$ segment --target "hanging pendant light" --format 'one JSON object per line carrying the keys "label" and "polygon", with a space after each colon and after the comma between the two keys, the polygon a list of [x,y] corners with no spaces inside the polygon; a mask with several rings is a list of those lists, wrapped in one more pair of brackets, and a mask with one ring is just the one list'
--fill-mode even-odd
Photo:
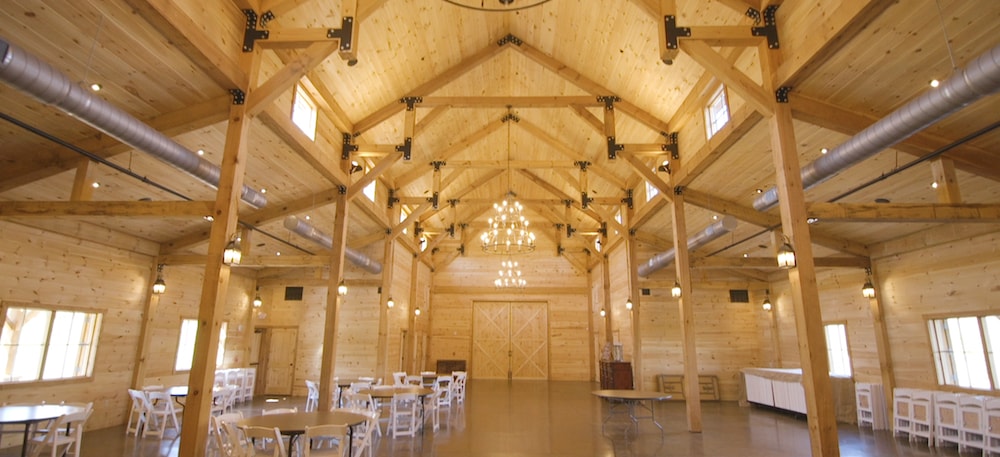
{"label": "hanging pendant light", "polygon": [[864,298],[870,299],[874,298],[876,293],[875,288],[872,282],[871,273],[871,268],[865,268],[866,276],[866,281],[863,285],[862,290],[862,294]]}
{"label": "hanging pendant light", "polygon": [[157,277],[152,287],[152,293],[159,295],[165,293],[166,285],[162,275],[164,264],[158,264],[157,269]]}
{"label": "hanging pendant light", "polygon": [[682,294],[682,290],[681,285],[676,280],[675,283],[671,289],[671,296],[674,298],[680,298]]}
{"label": "hanging pendant light", "polygon": [[262,301],[259,291],[259,286],[257,286],[255,292],[255,297],[252,302],[253,307],[255,308],[259,308],[261,307],[263,302]]}
{"label": "hanging pendant light", "polygon": [[762,303],[762,308],[766,311],[770,311],[772,308],[772,304],[769,297],[769,291],[767,288],[765,291],[765,297]]}
{"label": "hanging pendant light", "polygon": [[240,239],[239,237],[234,237],[227,245],[224,250],[223,263],[230,265],[236,265],[240,264],[242,257],[242,252],[239,245]]}
{"label": "hanging pendant light", "polygon": [[508,106],[508,113],[503,121],[508,122],[507,137],[507,161],[508,191],[504,198],[493,205],[494,215],[488,219],[488,228],[481,236],[482,247],[485,253],[507,256],[531,252],[535,249],[535,236],[529,229],[530,222],[523,214],[523,206],[515,199],[516,195],[510,189],[511,162],[510,155],[510,143],[511,127],[510,123],[517,120]]}
{"label": "hanging pendant light", "polygon": [[796,266],[796,261],[794,249],[792,247],[787,238],[785,238],[784,243],[779,248],[777,252],[777,264],[780,269],[789,269]]}

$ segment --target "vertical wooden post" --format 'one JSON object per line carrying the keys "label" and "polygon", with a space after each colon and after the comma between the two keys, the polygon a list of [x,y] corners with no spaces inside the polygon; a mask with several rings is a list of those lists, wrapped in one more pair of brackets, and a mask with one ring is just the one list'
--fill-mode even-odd
{"label": "vertical wooden post", "polygon": [[[769,120],[773,159],[775,167],[783,234],[787,236],[796,254],[797,266],[787,270],[795,314],[797,336],[807,408],[807,418],[813,457],[840,455],[836,419],[833,402],[825,335],[822,319],[811,239],[805,206],[805,200],[790,104],[773,102],[774,114]],[[771,54],[779,52],[761,45],[758,52],[761,58],[766,91],[773,94],[777,89],[774,85],[778,56]]]}
{"label": "vertical wooden post", "polygon": [[320,376],[320,397],[318,403],[319,407],[328,410],[333,404],[332,394],[336,386],[333,381],[336,363],[336,354],[340,307],[347,296],[341,296],[338,291],[339,286],[344,280],[344,253],[346,249],[346,241],[350,202],[346,194],[346,189],[342,187],[342,192],[337,196],[332,241],[332,249],[328,276],[326,308]]}
{"label": "vertical wooden post", "polygon": [[678,299],[678,303],[684,370],[685,399],[688,428],[689,432],[702,432],[702,418],[700,404],[699,374],[698,365],[693,304],[693,292],[691,283],[686,220],[684,209],[684,198],[681,194],[674,196],[671,200],[671,208],[675,257],[675,268],[676,280],[680,284],[682,293]]}
{"label": "vertical wooden post", "polygon": [[[198,315],[198,324],[192,368],[189,374],[189,386],[183,416],[184,426],[181,431],[179,455],[200,457],[205,455],[208,436],[209,421],[216,364],[216,358],[231,268],[223,262],[223,250],[237,231],[238,209],[247,157],[247,134],[251,120],[245,104],[233,104],[230,108],[224,151],[210,235]],[[249,77],[247,92],[255,86],[260,60],[259,51],[240,55],[241,67]]]}
{"label": "vertical wooden post", "polygon": [[884,392],[886,396],[889,423],[893,423],[894,412],[893,389],[895,385],[893,364],[891,355],[891,351],[883,309],[881,305],[881,290],[874,268],[872,269],[871,279],[876,291],[875,297],[869,299],[869,303],[875,335],[876,348],[878,352],[879,364]]}
{"label": "vertical wooden post", "polygon": [[410,267],[410,279],[409,302],[407,321],[407,339],[405,343],[405,348],[406,352],[403,357],[404,365],[404,370],[411,374],[419,366],[416,359],[416,319],[415,310],[419,307],[417,293],[418,267],[419,262],[416,254],[413,254]]}
{"label": "vertical wooden post", "polygon": [[145,383],[145,376],[147,364],[146,361],[151,340],[152,333],[150,329],[157,313],[161,296],[157,294],[152,294],[152,286],[158,275],[157,267],[160,258],[156,258],[154,263],[146,293],[146,306],[143,313],[143,317],[140,331],[139,344],[136,350],[136,356],[132,374],[131,387],[135,389],[140,389]]}
{"label": "vertical wooden post", "polygon": [[610,263],[607,255],[604,255],[602,260],[603,298],[602,308],[606,310],[606,315],[603,320],[605,329],[605,343],[613,343],[613,316],[610,307],[611,303],[610,280]]}
{"label": "vertical wooden post", "polygon": [[[636,390],[643,390],[645,376],[643,374],[641,322],[641,303],[638,282],[638,268],[639,260],[636,250],[635,229],[629,229],[625,242],[628,273],[627,276],[629,297],[634,305],[630,313],[633,338],[633,354],[634,386]],[[627,222],[626,226],[632,226],[633,211],[626,208]]]}
{"label": "vertical wooden post", "polygon": [[85,158],[80,160],[76,170],[75,178],[72,187],[70,199],[72,201],[92,201],[93,189],[92,183],[87,179],[91,161]]}
{"label": "vertical wooden post", "polygon": [[961,203],[962,200],[955,172],[954,163],[952,159],[945,157],[940,157],[931,161],[931,167],[934,181],[937,185],[936,191],[939,203],[956,204]]}
{"label": "vertical wooden post", "polygon": [[387,303],[392,296],[393,270],[394,272],[393,263],[395,248],[395,241],[391,239],[385,239],[383,249],[383,264],[379,313],[379,320],[377,350],[377,364],[375,372],[375,376],[388,380],[391,373],[387,368],[388,360],[388,337],[389,311]]}

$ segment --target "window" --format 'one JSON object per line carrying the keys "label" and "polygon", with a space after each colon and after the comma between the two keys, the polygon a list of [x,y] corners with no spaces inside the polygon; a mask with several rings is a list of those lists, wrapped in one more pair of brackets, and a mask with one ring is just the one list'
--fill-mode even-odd
{"label": "window", "polygon": [[374,202],[376,197],[376,184],[378,180],[377,178],[367,185],[362,189],[363,194],[371,201]]}
{"label": "window", "polygon": [[712,137],[726,125],[730,118],[725,86],[721,86],[711,98],[705,110],[705,122],[708,139]]}
{"label": "window", "polygon": [[976,389],[991,390],[1000,386],[1000,379],[997,372],[997,365],[1000,361],[994,349],[1000,347],[1000,315],[982,316],[952,317],[928,320],[928,325],[939,384]]}
{"label": "window", "polygon": [[6,308],[4,324],[0,333],[0,366],[3,370],[1,382],[24,382],[85,377],[92,375],[102,317],[101,313],[11,306]]}
{"label": "window", "polygon": [[830,375],[835,376],[851,377],[852,372],[846,334],[846,324],[830,324],[824,326],[828,353]]}
{"label": "window", "polygon": [[[194,319],[183,319],[180,334],[178,346],[178,350],[175,362],[175,371],[189,371],[192,367],[195,348],[195,344],[198,327],[198,320]],[[219,341],[217,352],[216,367],[222,366],[224,360],[226,337],[227,339],[227,322],[223,321],[221,327]]]}
{"label": "window", "polygon": [[[407,207],[403,206],[401,208],[399,220],[400,223],[404,222],[410,214],[410,210]],[[405,227],[402,231],[403,234],[408,234],[408,231]]]}
{"label": "window", "polygon": [[660,193],[659,192],[658,188],[650,183],[651,182],[645,181],[646,197],[647,202],[651,200]]}
{"label": "window", "polygon": [[311,139],[315,140],[317,117],[317,109],[316,104],[311,97],[302,84],[297,84],[293,98],[292,115],[292,120],[300,129],[305,134]]}

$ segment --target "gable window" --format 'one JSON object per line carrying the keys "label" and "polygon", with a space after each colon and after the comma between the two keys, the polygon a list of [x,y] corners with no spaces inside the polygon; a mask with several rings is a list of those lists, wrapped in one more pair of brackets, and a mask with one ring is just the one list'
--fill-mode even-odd
{"label": "gable window", "polygon": [[[198,326],[198,319],[183,319],[182,321],[177,354],[175,361],[175,371],[188,371],[192,369],[195,347],[195,343]],[[227,322],[223,321],[221,327],[219,341],[217,352],[216,367],[221,367],[224,361],[225,347],[227,336]]]}
{"label": "gable window", "polygon": [[982,390],[996,389],[1000,382],[997,371],[998,358],[995,349],[1000,347],[1000,316],[996,315],[982,316],[950,317],[929,320],[928,324],[934,361],[936,366],[939,384]]}
{"label": "gable window", "polygon": [[317,106],[315,102],[311,97],[302,84],[297,84],[294,93],[292,111],[292,122],[299,127],[299,129],[311,139],[315,140],[316,127],[317,121]]}
{"label": "gable window", "polygon": [[651,182],[645,181],[646,194],[646,198],[647,202],[651,200],[659,194],[659,189],[655,186],[650,183]]}
{"label": "gable window", "polygon": [[23,382],[88,377],[92,375],[102,317],[101,313],[70,310],[9,306],[4,309],[4,323],[0,333],[0,368],[2,372],[1,382]]}
{"label": "gable window", "polygon": [[705,124],[708,138],[711,138],[727,124],[730,118],[729,110],[725,87],[721,85],[710,99],[708,104],[705,109]]}
{"label": "gable window", "polygon": [[367,185],[362,189],[363,194],[371,201],[374,202],[376,197],[376,186],[378,179],[374,179]]}
{"label": "gable window", "polygon": [[852,373],[850,358],[847,341],[845,324],[829,324],[824,326],[828,353],[830,375],[837,376],[850,377]]}

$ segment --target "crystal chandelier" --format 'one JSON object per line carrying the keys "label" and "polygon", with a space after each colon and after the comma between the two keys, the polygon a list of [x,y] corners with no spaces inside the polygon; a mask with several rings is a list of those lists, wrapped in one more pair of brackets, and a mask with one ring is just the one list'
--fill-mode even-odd
{"label": "crystal chandelier", "polygon": [[503,288],[524,288],[526,285],[526,279],[523,278],[518,262],[516,262],[509,258],[502,262],[498,278],[494,280],[494,284],[498,289]]}
{"label": "crystal chandelier", "polygon": [[[532,252],[535,247],[535,235],[528,230],[529,222],[523,215],[523,206],[517,201],[512,198],[516,195],[509,190],[503,201],[493,204],[494,216],[488,219],[489,228],[481,235],[482,247],[485,253],[500,255],[511,255]],[[510,122],[515,119],[508,106],[508,114],[506,118],[507,125],[507,156],[508,176],[510,175]],[[510,189],[510,182],[508,178],[508,189]]]}

